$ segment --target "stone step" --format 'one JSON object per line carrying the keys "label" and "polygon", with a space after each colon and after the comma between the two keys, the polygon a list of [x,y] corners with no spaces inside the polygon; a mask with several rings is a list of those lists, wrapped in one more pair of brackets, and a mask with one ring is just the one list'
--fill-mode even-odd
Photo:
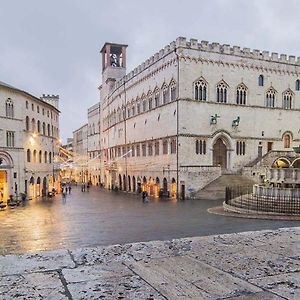
{"label": "stone step", "polygon": [[225,190],[227,186],[247,186],[251,187],[254,183],[255,182],[242,175],[230,174],[228,174],[224,175],[224,174],[217,179],[209,184],[203,189],[197,192],[195,196],[195,198],[200,199],[225,199]]}

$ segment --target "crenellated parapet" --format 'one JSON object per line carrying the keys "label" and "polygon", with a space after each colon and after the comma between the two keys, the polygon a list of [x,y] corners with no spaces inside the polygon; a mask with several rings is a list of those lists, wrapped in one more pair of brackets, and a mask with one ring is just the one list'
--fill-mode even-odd
{"label": "crenellated parapet", "polygon": [[120,88],[125,82],[127,82],[169,54],[174,51],[178,48],[183,48],[197,50],[207,52],[236,56],[243,58],[253,59],[258,60],[270,62],[282,63],[290,65],[300,66],[300,57],[284,54],[279,54],[274,52],[270,53],[269,51],[263,51],[255,49],[245,48],[247,47],[242,48],[239,46],[231,46],[228,44],[221,44],[216,42],[200,41],[196,39],[192,39],[188,40],[184,37],[178,37],[177,39],[164,47],[157,52],[138,66],[133,70],[127,74],[120,80],[116,84],[116,89]]}
{"label": "crenellated parapet", "polygon": [[209,52],[213,52],[215,53],[233,55],[248,58],[255,59],[259,59],[271,62],[277,62],[296,65],[300,65],[300,57],[296,57],[291,55],[279,54],[274,52],[270,53],[269,51],[263,51],[255,49],[251,50],[250,48],[242,48],[238,46],[231,46],[227,44],[222,45],[218,43],[214,42],[210,43],[207,41],[202,41],[200,42],[196,39],[190,39],[188,42],[187,39],[183,37],[176,38],[176,46],[179,47],[187,48]]}

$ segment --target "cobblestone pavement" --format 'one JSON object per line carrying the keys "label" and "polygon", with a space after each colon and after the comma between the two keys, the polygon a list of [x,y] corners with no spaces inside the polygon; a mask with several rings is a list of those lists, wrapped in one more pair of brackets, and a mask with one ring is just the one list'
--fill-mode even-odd
{"label": "cobblestone pavement", "polygon": [[261,231],[178,239],[167,241],[156,241],[70,250],[59,250],[32,254],[0,256],[0,299],[139,299],[167,299],[171,300],[188,299],[300,299],[300,227]]}
{"label": "cobblestone pavement", "polygon": [[285,227],[300,226],[300,221],[289,221],[251,220],[211,214],[207,212],[208,208],[221,205],[223,201],[209,200],[190,200],[182,201],[151,199],[149,203],[143,203],[140,195],[112,192],[93,188],[87,193],[82,193],[79,188],[74,187],[71,194],[63,201],[60,194],[56,198],[32,200],[17,208],[0,211],[0,254],[13,254],[53,250],[58,249],[72,249],[80,247],[88,247],[156,240],[167,240],[192,236],[207,236],[207,235],[280,228]]}

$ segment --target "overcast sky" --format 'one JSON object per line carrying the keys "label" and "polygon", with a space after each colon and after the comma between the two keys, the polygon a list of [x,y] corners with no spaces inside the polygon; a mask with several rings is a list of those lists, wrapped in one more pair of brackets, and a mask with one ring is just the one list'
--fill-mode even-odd
{"label": "overcast sky", "polygon": [[197,0],[142,0],[109,0],[105,1],[99,0],[25,0],[0,0],[0,80],[29,92],[39,97],[42,93],[60,94],[60,129],[63,140],[72,135],[72,131],[87,122],[87,108],[99,101],[99,92],[97,88],[101,82],[100,49],[105,42],[124,43],[130,45],[127,49],[127,73],[132,69],[179,36],[201,40],[205,40],[299,56],[300,26],[299,1],[295,0],[211,0],[207,1]]}

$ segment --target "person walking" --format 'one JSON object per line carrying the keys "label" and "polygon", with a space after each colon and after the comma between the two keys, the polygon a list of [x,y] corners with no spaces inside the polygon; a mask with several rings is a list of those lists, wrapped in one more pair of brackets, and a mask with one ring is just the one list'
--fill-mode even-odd
{"label": "person walking", "polygon": [[145,203],[148,203],[149,202],[148,193],[146,190],[145,195]]}
{"label": "person walking", "polygon": [[71,188],[72,190],[71,186],[71,184],[68,188],[69,194],[71,194]]}

